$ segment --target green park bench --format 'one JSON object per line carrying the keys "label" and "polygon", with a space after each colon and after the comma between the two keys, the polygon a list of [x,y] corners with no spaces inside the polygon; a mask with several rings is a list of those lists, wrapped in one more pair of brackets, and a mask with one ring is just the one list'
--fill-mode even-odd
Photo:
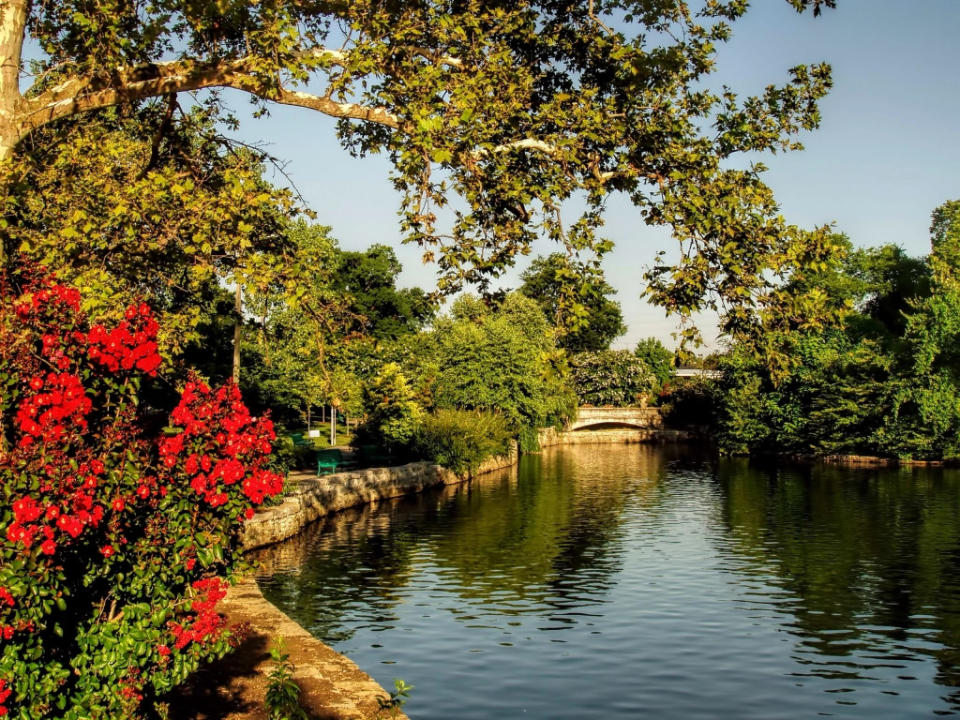
{"label": "green park bench", "polygon": [[330,448],[319,451],[317,458],[317,474],[322,476],[340,471],[354,468],[357,464],[353,459],[346,457],[344,453],[339,449],[335,448]]}
{"label": "green park bench", "polygon": [[304,435],[306,434],[299,432],[289,434],[289,436],[292,442],[295,447],[313,447],[314,445],[312,439]]}

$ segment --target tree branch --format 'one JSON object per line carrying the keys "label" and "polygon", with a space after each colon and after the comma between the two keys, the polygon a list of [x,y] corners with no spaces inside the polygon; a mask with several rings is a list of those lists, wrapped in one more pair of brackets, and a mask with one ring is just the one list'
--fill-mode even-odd
{"label": "tree branch", "polygon": [[[19,118],[21,138],[33,130],[56,119],[70,115],[162,95],[217,87],[234,88],[274,102],[308,108],[333,117],[363,120],[380,124],[393,129],[401,129],[400,117],[381,107],[370,107],[348,102],[337,102],[329,98],[284,88],[257,74],[255,70],[258,58],[246,57],[241,59],[208,63],[186,60],[161,62],[130,68],[119,68],[109,76],[103,74],[73,77],[23,102]],[[338,64],[344,59],[339,51],[321,49],[315,52]]]}

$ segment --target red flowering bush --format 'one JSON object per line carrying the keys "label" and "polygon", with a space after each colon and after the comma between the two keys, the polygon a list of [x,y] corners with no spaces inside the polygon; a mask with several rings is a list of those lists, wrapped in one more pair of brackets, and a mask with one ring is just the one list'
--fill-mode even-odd
{"label": "red flowering bush", "polygon": [[148,305],[131,306],[117,325],[89,325],[80,308],[80,294],[31,268],[0,278],[0,715],[22,720],[155,717],[163,694],[182,682],[203,661],[225,654],[231,637],[215,607],[240,566],[237,538],[240,525],[266,498],[280,492],[283,479],[265,467],[274,436],[270,421],[251,417],[234,385],[213,389],[195,378],[187,383],[162,439],[146,437],[137,394],[143,375],[155,375],[161,364],[155,340],[157,324]]}

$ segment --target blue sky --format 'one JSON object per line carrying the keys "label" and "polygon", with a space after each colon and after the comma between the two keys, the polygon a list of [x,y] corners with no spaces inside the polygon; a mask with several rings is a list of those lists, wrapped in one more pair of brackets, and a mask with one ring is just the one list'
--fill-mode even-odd
{"label": "blue sky", "polygon": [[[784,0],[755,0],[746,17],[736,23],[733,39],[719,51],[716,79],[743,95],[759,92],[768,84],[785,82],[789,66],[826,61],[833,66],[834,88],[822,104],[822,127],[804,136],[805,151],[760,158],[770,169],[766,176],[788,221],[804,226],[832,223],[859,245],[898,244],[914,255],[927,254],[931,210],[945,200],[960,198],[960,8],[960,0],[838,0],[839,7],[818,18],[797,15]],[[242,138],[265,143],[271,153],[288,163],[286,169],[321,223],[331,225],[343,248],[361,249],[378,242],[393,245],[405,267],[401,283],[431,287],[434,281],[433,268],[422,265],[418,248],[401,247],[396,215],[399,201],[388,180],[389,164],[381,158],[352,159],[336,144],[332,121],[307,110],[274,106],[271,117],[242,123]],[[641,337],[656,336],[672,347],[676,321],[641,299],[643,270],[659,248],[671,248],[671,239],[663,231],[646,228],[629,202],[613,202],[604,233],[618,245],[604,262],[608,279],[616,289],[630,331],[614,345],[631,348]],[[518,270],[503,280],[504,287],[517,285]],[[701,322],[705,335],[712,336],[709,317]],[[549,253],[552,247],[544,242],[534,252]],[[242,109],[245,102],[239,95],[235,106]]]}

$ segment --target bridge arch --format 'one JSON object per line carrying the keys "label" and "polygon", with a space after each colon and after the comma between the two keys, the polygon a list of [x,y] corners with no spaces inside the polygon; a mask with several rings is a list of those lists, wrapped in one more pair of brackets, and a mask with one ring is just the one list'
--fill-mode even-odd
{"label": "bridge arch", "polygon": [[649,429],[662,427],[662,421],[659,409],[634,407],[625,408],[581,407],[576,417],[567,427],[567,431],[614,428]]}

